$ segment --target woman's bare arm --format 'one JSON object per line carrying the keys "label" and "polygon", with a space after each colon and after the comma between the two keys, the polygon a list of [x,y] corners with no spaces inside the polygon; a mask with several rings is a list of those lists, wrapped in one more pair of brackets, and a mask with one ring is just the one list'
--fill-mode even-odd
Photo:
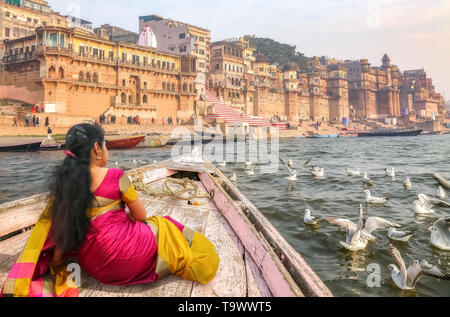
{"label": "woman's bare arm", "polygon": [[127,205],[130,210],[131,216],[138,221],[140,221],[142,222],[146,220],[147,219],[145,206],[144,205],[142,201],[138,196],[137,198],[134,202],[130,203],[127,203]]}

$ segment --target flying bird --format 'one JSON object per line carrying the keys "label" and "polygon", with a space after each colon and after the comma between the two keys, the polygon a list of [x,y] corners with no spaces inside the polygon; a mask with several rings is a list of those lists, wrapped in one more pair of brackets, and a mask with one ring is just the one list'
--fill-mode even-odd
{"label": "flying bird", "polygon": [[389,247],[389,251],[395,260],[399,267],[391,263],[388,267],[391,272],[391,277],[395,285],[402,290],[413,290],[416,284],[421,277],[425,276],[432,277],[445,280],[450,280],[450,274],[442,269],[423,260],[419,261],[415,260],[407,269],[404,261],[399,251],[391,244]]}

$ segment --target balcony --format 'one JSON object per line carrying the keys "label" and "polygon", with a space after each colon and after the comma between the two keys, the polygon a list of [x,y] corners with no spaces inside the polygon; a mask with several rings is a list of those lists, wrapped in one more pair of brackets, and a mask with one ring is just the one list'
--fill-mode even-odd
{"label": "balcony", "polygon": [[33,52],[26,52],[19,54],[4,56],[2,60],[4,65],[5,64],[16,63],[32,60],[30,59],[34,59],[35,55],[35,54],[34,50]]}

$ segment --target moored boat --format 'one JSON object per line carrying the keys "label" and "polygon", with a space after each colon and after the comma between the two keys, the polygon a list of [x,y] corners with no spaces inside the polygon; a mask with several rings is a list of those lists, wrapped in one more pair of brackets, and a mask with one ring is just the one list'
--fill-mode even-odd
{"label": "moored boat", "polygon": [[423,131],[424,130],[404,130],[386,129],[382,129],[384,130],[380,130],[372,132],[368,132],[358,133],[358,137],[387,137],[406,136],[416,136],[420,135]]}
{"label": "moored boat", "polygon": [[126,149],[135,147],[141,142],[145,139],[145,135],[140,135],[142,136],[135,136],[123,138],[111,139],[107,139],[106,141],[106,145],[108,149]]}
{"label": "moored boat", "polygon": [[13,145],[4,146],[0,146],[0,152],[31,152],[38,151],[40,148],[42,141],[30,143],[25,144]]}
{"label": "moored boat", "polygon": [[[291,297],[297,296],[330,297],[332,293],[296,250],[285,240],[277,230],[264,216],[234,185],[221,171],[209,162],[189,155],[146,166],[127,172],[134,183],[147,209],[147,216],[169,216],[203,234],[214,244],[220,259],[219,268],[215,277],[209,284],[203,285],[185,280],[175,276],[170,276],[149,284],[132,286],[108,286],[100,283],[82,272],[81,285],[78,290],[81,297],[103,297],[126,296],[153,297]],[[39,195],[0,205],[0,237],[10,237],[0,243],[0,286],[2,285],[14,262],[20,254],[32,231],[21,231],[34,225],[49,199],[47,194]],[[198,187],[198,198],[191,199],[192,203],[169,196],[158,196],[152,193],[161,192],[169,179],[181,181],[183,177],[189,177],[187,181],[194,182]]]}
{"label": "moored boat", "polygon": [[169,135],[149,135],[151,136],[146,136],[144,140],[137,145],[136,147],[141,148],[151,148],[162,147],[166,145],[171,140],[171,136]]}

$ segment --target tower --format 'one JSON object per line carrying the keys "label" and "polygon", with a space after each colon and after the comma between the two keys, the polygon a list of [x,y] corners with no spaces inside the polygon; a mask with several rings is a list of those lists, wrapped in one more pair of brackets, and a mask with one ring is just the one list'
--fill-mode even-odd
{"label": "tower", "polygon": [[139,36],[139,40],[138,44],[142,46],[157,48],[157,42],[156,37],[149,25],[147,24],[145,28],[144,28],[142,32]]}

